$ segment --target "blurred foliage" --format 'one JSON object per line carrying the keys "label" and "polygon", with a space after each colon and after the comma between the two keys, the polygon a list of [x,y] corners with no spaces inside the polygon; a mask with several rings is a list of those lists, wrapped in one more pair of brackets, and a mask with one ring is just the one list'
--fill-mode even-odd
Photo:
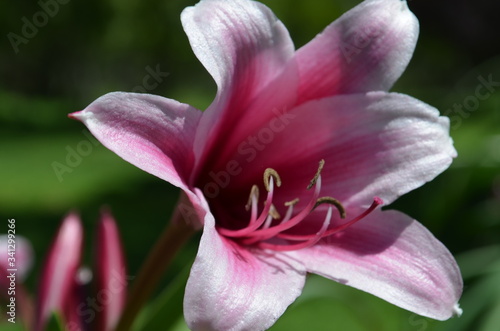
{"label": "blurred foliage", "polygon": [[[92,236],[102,204],[110,206],[119,222],[131,275],[135,274],[150,247],[168,219],[179,193],[168,184],[131,166],[92,140],[83,125],[67,118],[67,114],[83,108],[100,95],[116,90],[131,91],[141,86],[149,67],[168,73],[151,92],[189,103],[201,109],[207,108],[215,92],[215,85],[193,54],[181,26],[179,17],[181,10],[197,1],[73,0],[52,8],[52,15],[24,42],[13,47],[8,33],[23,35],[24,24],[43,9],[38,1],[22,2],[3,0],[0,15],[0,30],[4,36],[0,42],[0,221],[15,217],[18,232],[31,240],[36,250],[36,266],[26,284],[34,292],[41,263],[63,215],[74,208],[81,212],[86,230],[86,263],[92,252]],[[473,110],[459,113],[453,109],[474,96],[481,77],[500,82],[500,47],[497,34],[499,3],[490,0],[462,1],[445,0],[440,2],[410,1],[409,5],[420,20],[421,34],[413,60],[393,90],[411,95],[437,107],[452,120],[452,134],[459,156],[450,169],[433,181],[401,198],[390,207],[404,211],[426,225],[456,256],[465,278],[465,290],[461,303],[464,313],[461,318],[438,322],[409,313],[374,297],[315,276],[310,277],[303,293],[271,330],[429,330],[445,331],[470,330],[494,331],[500,324],[500,93],[497,88]],[[297,47],[303,45],[328,24],[360,1],[350,0],[323,0],[305,1],[263,0],[287,26]],[[164,284],[170,284],[154,299],[138,321],[137,330],[157,329],[155,325],[169,326],[173,330],[186,330],[182,317],[182,292],[186,271],[196,252],[196,237],[180,255],[165,277]],[[58,172],[57,163],[70,166],[70,171]],[[14,325],[1,325],[2,330],[19,330]],[[76,157],[74,151],[85,151]]]}

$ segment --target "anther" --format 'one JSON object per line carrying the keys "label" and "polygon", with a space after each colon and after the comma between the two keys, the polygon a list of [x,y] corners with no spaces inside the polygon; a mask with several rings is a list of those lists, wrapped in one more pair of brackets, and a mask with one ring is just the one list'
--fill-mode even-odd
{"label": "anther", "polygon": [[384,203],[382,199],[378,197],[374,197],[374,200],[370,207],[361,214],[356,217],[348,222],[334,228],[332,228],[327,231],[323,234],[324,237],[329,236],[340,231],[342,231],[348,227],[362,219],[376,209],[376,208]]}
{"label": "anther", "polygon": [[295,198],[294,200],[288,201],[283,204],[287,207],[294,206],[300,201],[299,198]]}
{"label": "anther", "polygon": [[336,207],[339,213],[341,218],[344,219],[346,216],[346,212],[344,207],[341,203],[341,202],[334,198],[330,197],[326,196],[328,197],[322,197],[318,199],[317,199],[316,203],[312,209],[316,209],[319,205],[324,204],[330,204]]}
{"label": "anther", "polygon": [[320,175],[325,163],[326,162],[322,159],[319,163],[319,166],[317,171],[315,175],[308,186],[307,185],[307,189],[311,189],[316,183]]}
{"label": "anther", "polygon": [[281,216],[273,204],[272,203],[269,211],[269,214],[272,218],[276,220],[281,218]]}
{"label": "anther", "polygon": [[254,197],[257,202],[259,198],[259,190],[257,185],[253,185],[251,189],[247,204],[246,203],[245,208],[248,212],[249,211],[252,205],[252,199],[253,201]]}
{"label": "anther", "polygon": [[279,187],[281,186],[281,180],[278,174],[275,170],[271,168],[267,168],[264,173],[263,178],[264,176],[264,185],[267,191],[269,192],[270,190],[269,181],[271,176],[275,179],[276,183],[276,186]]}

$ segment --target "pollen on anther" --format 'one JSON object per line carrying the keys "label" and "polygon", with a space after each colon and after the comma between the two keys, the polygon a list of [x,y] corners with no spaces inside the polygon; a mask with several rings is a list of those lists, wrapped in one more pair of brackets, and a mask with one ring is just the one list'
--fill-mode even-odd
{"label": "pollen on anther", "polygon": [[275,179],[277,188],[278,187],[280,187],[282,182],[280,177],[276,171],[277,170],[275,170],[271,168],[267,168],[264,173],[263,178],[264,176],[264,185],[266,189],[268,192],[270,191],[269,182],[271,176]]}
{"label": "pollen on anther", "polygon": [[344,207],[341,202],[334,198],[330,197],[326,196],[328,197],[322,197],[318,199],[317,199],[316,203],[312,209],[316,209],[319,205],[324,204],[329,204],[335,206],[339,212],[341,218],[344,219],[346,216],[346,212]]}
{"label": "pollen on anther", "polygon": [[259,198],[259,190],[257,185],[253,185],[249,196],[247,204],[246,203],[245,208],[247,211],[250,210],[250,209],[252,205],[252,199],[253,201],[254,197],[257,202]]}
{"label": "pollen on anther", "polygon": [[296,198],[290,201],[285,202],[284,204],[286,207],[293,206],[294,206],[300,201],[299,198]]}
{"label": "pollen on anther", "polygon": [[319,163],[318,169],[315,175],[308,186],[307,185],[307,189],[311,189],[316,183],[323,169],[325,162],[322,158]]}
{"label": "pollen on anther", "polygon": [[269,211],[269,216],[270,214],[272,218],[276,220],[281,218],[281,216],[273,204],[272,203]]}

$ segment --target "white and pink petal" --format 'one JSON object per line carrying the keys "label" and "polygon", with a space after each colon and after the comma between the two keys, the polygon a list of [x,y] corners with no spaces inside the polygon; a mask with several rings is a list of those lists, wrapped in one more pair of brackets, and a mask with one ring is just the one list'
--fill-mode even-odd
{"label": "white and pink petal", "polygon": [[83,241],[83,230],[79,216],[73,213],[65,217],[55,238],[44,264],[42,272],[39,286],[35,327],[35,330],[39,331],[43,330],[52,312],[64,313],[67,309],[72,309],[77,307],[68,307],[66,303],[75,301],[73,297],[75,295],[76,277],[81,257],[81,252]]}
{"label": "white and pink petal", "polygon": [[306,273],[302,264],[276,252],[255,250],[239,246],[238,244],[219,235],[215,227],[214,220],[212,214],[207,214],[198,253],[187,284],[184,302],[184,315],[187,323],[191,330],[218,331],[235,330],[265,330],[275,323],[285,310],[300,294],[304,285]]}
{"label": "white and pink petal", "polygon": [[[269,110],[259,106],[249,107],[260,94],[268,90],[268,85],[280,76],[280,85],[273,88],[273,98],[264,97],[265,100],[273,100],[277,105],[291,103],[296,100],[296,78],[290,77],[285,70],[294,53],[294,46],[286,28],[275,16],[269,8],[255,1],[241,0],[202,0],[195,6],[186,8],[181,15],[183,26],[195,54],[212,76],[217,84],[218,89],[216,98],[210,107],[204,113],[197,135],[195,147],[196,154],[201,158],[202,163],[211,149],[227,137],[233,138],[233,130],[237,136],[239,131],[234,128],[241,122],[260,120],[260,112]],[[267,104],[270,110],[273,105]]]}
{"label": "white and pink petal", "polygon": [[300,87],[299,91],[300,103],[310,100],[341,94],[355,93],[381,90],[385,91],[389,90],[405,69],[412,56],[417,41],[419,28],[417,19],[409,10],[406,1],[396,0],[366,0],[343,15],[307,44],[298,50],[295,58],[299,68],[300,78]]}
{"label": "white and pink petal", "polygon": [[423,316],[440,320],[444,320],[461,313],[458,303],[463,285],[459,269],[453,257],[445,246],[440,242],[421,224],[402,213],[395,211],[375,211],[361,221],[353,225],[344,231],[323,239],[313,247],[293,252],[287,253],[303,262],[309,271],[375,295],[393,304]]}
{"label": "white and pink petal", "polygon": [[189,176],[194,166],[193,142],[197,126],[202,113],[198,110],[190,106],[170,99],[148,94],[113,92],[99,98],[82,111],[71,114],[69,116],[83,122],[97,139],[105,146],[127,161],[141,169],[169,182],[173,185],[187,189]]}
{"label": "white and pink petal", "polygon": [[112,214],[107,210],[102,211],[97,233],[96,264],[96,291],[99,293],[107,293],[106,305],[104,305],[97,315],[96,330],[105,331],[113,330],[120,317],[126,301],[127,285],[126,267],[124,253],[117,225]]}
{"label": "white and pink petal", "polygon": [[[258,154],[256,161],[246,162],[247,154],[235,153],[233,157],[241,166],[243,176],[232,177],[227,190],[233,195],[243,187],[250,187],[257,182],[249,182],[253,179],[259,178],[267,167],[274,168],[280,175],[284,185],[276,191],[276,206],[281,206],[281,202],[289,201],[302,196],[306,187],[316,172],[319,160],[326,160],[322,173],[322,187],[321,194],[337,198],[346,206],[369,205],[375,196],[381,197],[385,204],[389,204],[398,197],[426,183],[448,168],[456,154],[452,140],[449,135],[449,120],[445,117],[441,117],[436,109],[418,100],[402,94],[379,92],[372,92],[365,94],[342,95],[308,102],[290,111],[287,118],[280,131],[275,131],[269,142]],[[273,126],[270,121],[267,131]],[[259,137],[258,131],[254,136]]]}

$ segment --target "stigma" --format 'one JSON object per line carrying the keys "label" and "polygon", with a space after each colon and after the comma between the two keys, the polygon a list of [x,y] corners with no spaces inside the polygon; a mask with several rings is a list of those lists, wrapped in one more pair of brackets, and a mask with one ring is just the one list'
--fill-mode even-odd
{"label": "stigma", "polygon": [[[343,219],[347,217],[346,209],[339,200],[328,196],[320,196],[322,183],[321,174],[326,162],[322,159],[315,174],[306,189],[312,190],[307,204],[299,211],[295,210],[300,198],[298,198],[284,203],[282,207],[278,208],[272,203],[277,189],[283,184],[277,171],[268,167],[263,174],[264,187],[267,192],[263,208],[259,211],[259,199],[260,193],[257,185],[252,186],[245,209],[250,212],[250,220],[244,228],[234,230],[218,227],[218,233],[243,245],[278,251],[289,251],[302,249],[312,246],[322,239],[342,231],[361,220],[383,203],[382,199],[375,197],[371,205],[364,212],[348,221],[336,226],[332,220],[335,208],[338,214],[338,218]],[[296,231],[298,225],[306,221],[312,213],[320,212],[315,209],[321,205],[328,205],[323,221],[315,233],[301,233],[304,231]],[[285,210],[282,218],[279,209]]]}

